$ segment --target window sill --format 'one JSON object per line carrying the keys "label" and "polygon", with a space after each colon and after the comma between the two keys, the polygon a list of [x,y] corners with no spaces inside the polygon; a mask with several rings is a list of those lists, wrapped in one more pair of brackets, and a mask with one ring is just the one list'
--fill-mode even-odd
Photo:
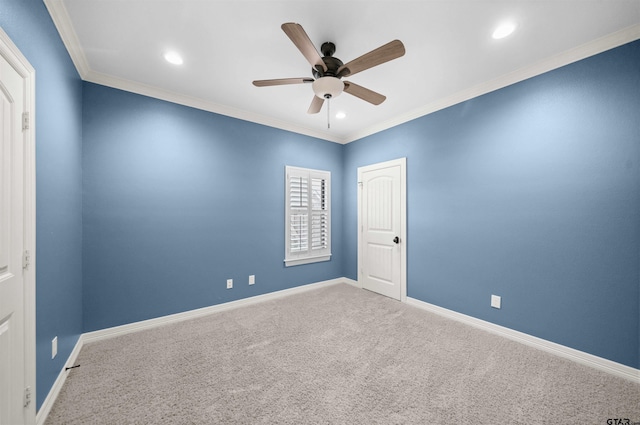
{"label": "window sill", "polygon": [[331,258],[331,253],[326,255],[319,256],[313,257],[298,258],[290,259],[284,259],[285,267],[295,266],[300,265],[319,262],[329,261]]}

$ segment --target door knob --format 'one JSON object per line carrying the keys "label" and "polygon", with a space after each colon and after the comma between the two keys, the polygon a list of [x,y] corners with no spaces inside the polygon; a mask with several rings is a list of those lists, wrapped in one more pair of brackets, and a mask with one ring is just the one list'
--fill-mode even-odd
{"label": "door knob", "polygon": [[398,244],[399,242],[399,237],[396,236],[393,240],[394,243]]}

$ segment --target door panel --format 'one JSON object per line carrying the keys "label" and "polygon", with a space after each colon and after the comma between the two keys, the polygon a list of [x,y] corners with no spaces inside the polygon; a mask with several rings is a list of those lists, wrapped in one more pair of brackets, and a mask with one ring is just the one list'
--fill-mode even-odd
{"label": "door panel", "polygon": [[24,292],[23,283],[22,256],[24,249],[24,152],[22,132],[22,114],[24,110],[24,80],[18,73],[4,58],[0,56],[0,424],[25,423],[23,393],[25,386]]}
{"label": "door panel", "polygon": [[364,288],[398,300],[402,300],[403,292],[406,297],[406,282],[404,278],[405,238],[405,222],[403,216],[405,209],[403,203],[405,199],[404,188],[404,159],[361,168],[358,170],[360,187],[359,218],[360,223],[359,254],[360,271],[359,280]]}
{"label": "door panel", "polygon": [[393,285],[394,269],[394,251],[393,247],[368,243],[367,248],[368,261],[367,274],[368,278],[373,279],[388,284]]}

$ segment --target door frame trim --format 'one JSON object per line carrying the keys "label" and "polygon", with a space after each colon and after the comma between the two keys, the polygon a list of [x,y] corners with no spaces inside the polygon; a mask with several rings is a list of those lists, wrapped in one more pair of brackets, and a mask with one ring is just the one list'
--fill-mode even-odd
{"label": "door frame trim", "polygon": [[406,162],[406,157],[360,167],[357,170],[357,215],[358,249],[357,262],[358,260],[357,272],[358,284],[361,288],[363,283],[359,280],[362,274],[361,264],[364,256],[362,238],[363,234],[362,221],[362,173],[369,171],[396,166],[400,166],[400,180],[401,192],[400,197],[401,221],[400,238],[402,242],[400,244],[401,268],[400,272],[401,276],[401,295],[400,302],[407,302],[407,249],[408,245],[407,234],[407,185]]}
{"label": "door frame trim", "polygon": [[25,385],[31,388],[31,401],[26,411],[26,423],[31,424],[35,423],[36,411],[36,305],[36,216],[35,212],[36,200],[36,174],[35,127],[35,87],[36,79],[35,70],[26,58],[2,28],[0,28],[0,55],[15,69],[25,82],[24,112],[28,113],[29,119],[29,128],[23,131],[24,153],[24,162],[23,166],[24,178],[24,249],[29,251],[30,255],[29,268],[23,269],[24,313]]}

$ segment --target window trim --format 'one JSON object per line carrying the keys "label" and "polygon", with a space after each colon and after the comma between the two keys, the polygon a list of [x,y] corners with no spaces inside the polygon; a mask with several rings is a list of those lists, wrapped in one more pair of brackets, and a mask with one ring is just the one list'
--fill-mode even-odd
{"label": "window trim", "polygon": [[[331,260],[331,174],[329,171],[289,166],[285,166],[285,257],[284,262],[286,267],[294,266],[313,263],[327,261]],[[322,179],[325,181],[324,188],[324,206],[323,210],[326,211],[327,230],[326,235],[326,247],[318,250],[315,252],[309,245],[304,253],[291,253],[291,218],[292,216],[290,182],[291,177],[301,177],[306,179],[309,196],[307,201],[308,207],[306,214],[307,215],[308,231],[307,235],[308,243],[311,244],[311,226],[313,214],[311,195],[312,191],[312,179]]]}

